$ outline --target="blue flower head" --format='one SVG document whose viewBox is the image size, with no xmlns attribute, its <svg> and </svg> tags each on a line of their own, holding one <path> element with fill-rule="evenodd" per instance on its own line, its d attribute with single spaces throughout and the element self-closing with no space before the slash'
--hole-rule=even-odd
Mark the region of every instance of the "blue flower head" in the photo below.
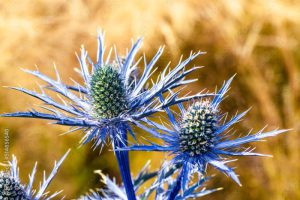
<svg viewBox="0 0 300 200">
<path fill-rule="evenodd" d="M 41 93 L 28 90 L 24 88 L 12 87 L 14 89 L 23 92 L 40 100 L 46 104 L 40 107 L 45 111 L 43 112 L 32 110 L 25 112 L 20 112 L 4 114 L 0 116 L 7 117 L 24 117 L 51 120 L 58 124 L 72 127 L 71 131 L 82 129 L 85 133 L 81 141 L 84 144 L 94 139 L 94 147 L 103 146 L 108 136 L 115 145 L 115 141 L 125 143 L 124 133 L 128 132 L 134 137 L 131 125 L 134 125 L 144 118 L 174 104 L 207 95 L 200 93 L 192 96 L 178 97 L 179 92 L 173 94 L 160 103 L 158 96 L 169 91 L 174 88 L 181 86 L 196 80 L 186 80 L 184 77 L 200 67 L 193 67 L 187 70 L 184 68 L 193 60 L 203 52 L 191 53 L 186 60 L 180 61 L 171 71 L 168 64 L 155 82 L 150 82 L 151 76 L 157 69 L 155 66 L 163 51 L 163 47 L 160 47 L 155 55 L 149 63 L 144 56 L 144 70 L 140 77 L 137 70 L 141 65 L 141 58 L 135 61 L 135 57 L 142 43 L 141 38 L 134 43 L 131 49 L 124 58 L 120 57 L 115 49 L 115 58 L 110 60 L 112 49 L 108 52 L 106 59 L 104 60 L 104 53 L 103 35 L 99 32 L 98 39 L 98 48 L 97 61 L 93 62 L 89 57 L 86 50 L 82 47 L 81 54 L 78 58 L 81 68 L 79 72 L 84 82 L 83 85 L 74 81 L 74 85 L 67 85 L 62 82 L 58 72 L 55 67 L 56 79 L 52 79 L 37 71 L 24 70 L 24 71 L 37 77 L 47 83 L 47 87 L 41 87 Z M 46 93 L 44 89 L 55 91 L 60 97 L 60 102 L 52 98 Z"/>
<path fill-rule="evenodd" d="M 0 199 L 26 200 L 36 200 L 45 199 L 50 200 L 57 196 L 61 191 L 53 193 L 54 194 L 49 195 L 47 191 L 46 192 L 47 188 L 57 172 L 60 166 L 69 153 L 69 150 L 59 161 L 58 163 L 55 162 L 54 168 L 47 178 L 44 172 L 44 177 L 42 181 L 38 190 L 33 189 L 34 178 L 36 172 L 37 162 L 32 171 L 32 172 L 29 176 L 29 184 L 22 184 L 19 177 L 19 169 L 17 164 L 17 160 L 15 156 L 12 157 L 12 161 L 8 163 L 10 171 L 0 171 Z"/>
<path fill-rule="evenodd" d="M 137 197 L 138 200 L 142 200 L 151 198 L 149 197 L 154 195 L 156 200 L 167 199 L 169 198 L 171 192 L 176 185 L 176 181 L 171 177 L 178 171 L 176 166 L 171 166 L 169 162 L 164 162 L 163 167 L 159 171 L 149 172 L 149 161 L 142 169 L 133 182 L 135 191 L 138 191 L 139 195 Z M 79 200 L 108 200 L 112 199 L 117 200 L 126 200 L 128 199 L 126 195 L 124 185 L 118 185 L 115 181 L 115 179 L 111 179 L 107 176 L 103 174 L 100 170 L 96 171 L 101 177 L 101 181 L 105 184 L 105 188 L 96 190 L 91 190 L 90 193 L 80 197 Z M 198 182 L 191 185 L 188 190 L 181 194 L 177 194 L 175 198 L 177 200 L 183 200 L 193 198 L 201 197 L 222 189 L 222 188 L 211 189 L 209 190 L 203 187 L 204 183 L 211 177 L 202 177 Z M 154 181 L 152 181 L 151 185 L 147 187 L 142 187 L 145 183 L 154 178 L 156 177 Z"/>
<path fill-rule="evenodd" d="M 239 180 L 233 169 L 227 166 L 226 163 L 233 161 L 228 159 L 229 156 L 269 156 L 263 154 L 255 153 L 252 148 L 243 148 L 242 145 L 250 142 L 259 141 L 265 138 L 275 136 L 288 130 L 274 130 L 266 133 L 262 130 L 257 133 L 238 138 L 232 138 L 231 126 L 240 121 L 247 111 L 238 114 L 228 121 L 226 118 L 227 114 L 223 114 L 218 107 L 226 93 L 233 78 L 233 77 L 223 84 L 223 86 L 211 101 L 207 99 L 201 99 L 193 102 L 186 110 L 181 103 L 177 104 L 180 110 L 180 115 L 177 119 L 171 110 L 167 108 L 166 111 L 169 117 L 171 124 L 171 128 L 149 121 L 155 128 L 149 128 L 149 132 L 165 141 L 163 145 L 151 143 L 151 145 L 133 145 L 127 149 L 133 150 L 160 151 L 170 152 L 175 156 L 171 159 L 173 164 L 179 164 L 183 167 L 179 176 L 181 186 L 185 188 L 190 179 L 190 175 L 195 172 L 204 174 L 208 164 L 213 166 L 233 179 L 237 183 L 241 185 Z M 156 132 L 159 128 L 163 133 Z"/>
</svg>

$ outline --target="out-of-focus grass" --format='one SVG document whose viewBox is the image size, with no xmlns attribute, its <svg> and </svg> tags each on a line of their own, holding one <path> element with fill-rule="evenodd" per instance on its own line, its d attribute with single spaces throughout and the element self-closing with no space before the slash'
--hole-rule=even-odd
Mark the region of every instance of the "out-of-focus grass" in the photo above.
<svg viewBox="0 0 300 200">
<path fill-rule="evenodd" d="M 224 80 L 237 73 L 228 98 L 224 101 L 223 110 L 231 113 L 253 106 L 246 120 L 242 121 L 239 128 L 241 133 L 246 134 L 248 129 L 253 128 L 255 132 L 268 123 L 267 129 L 278 128 L 294 128 L 287 134 L 273 139 L 269 142 L 257 144 L 257 150 L 275 155 L 273 159 L 244 158 L 235 163 L 244 186 L 240 188 L 230 180 L 217 172 L 215 178 L 208 183 L 208 187 L 226 186 L 223 191 L 206 197 L 206 199 L 300 199 L 300 142 L 299 135 L 300 107 L 299 103 L 300 39 L 300 2 L 279 0 L 259 1 L 197 1 L 110 1 L 84 0 L 61 1 L 57 0 L 35 1 L 22 1 L 12 0 L 0 3 L 0 85 L 19 85 L 30 88 L 36 87 L 36 80 L 20 71 L 20 67 L 33 69 L 35 64 L 45 73 L 53 75 L 52 63 L 56 63 L 65 81 L 70 81 L 68 77 L 78 77 L 72 68 L 79 66 L 74 55 L 82 43 L 86 46 L 93 58 L 96 52 L 96 29 L 100 27 L 106 31 L 106 41 L 108 45 L 115 44 L 122 53 L 129 44 L 130 39 L 145 36 L 143 49 L 149 57 L 154 54 L 160 44 L 166 44 L 166 53 L 159 63 L 162 67 L 170 60 L 176 62 L 181 54 L 187 56 L 190 50 L 205 50 L 208 54 L 198 59 L 196 64 L 207 66 L 193 76 L 199 78 L 199 82 L 188 88 L 194 92 L 205 87 L 213 90 L 215 85 L 221 85 Z M 118 176 L 117 166 L 112 153 L 106 149 L 99 158 L 97 152 L 91 152 L 88 145 L 77 149 L 80 133 L 59 137 L 67 128 L 49 125 L 41 121 L 18 119 L 1 119 L 1 133 L 7 127 L 10 131 L 10 151 L 19 157 L 22 177 L 26 179 L 29 171 L 35 160 L 39 160 L 39 168 L 51 169 L 54 159 L 58 159 L 70 146 L 74 149 L 53 183 L 51 190 L 64 189 L 68 199 L 88 190 L 89 187 L 100 187 L 93 173 L 93 169 L 101 169 L 112 176 Z M 0 112 L 6 112 L 26 109 L 38 102 L 21 94 L 0 88 Z M 165 155 L 150 153 L 131 153 L 133 173 L 143 166 L 147 159 L 152 159 L 153 168 L 159 165 Z M 3 142 L 1 141 L 1 152 L 3 152 Z M 0 154 L 1 161 L 4 155 Z"/>
</svg>

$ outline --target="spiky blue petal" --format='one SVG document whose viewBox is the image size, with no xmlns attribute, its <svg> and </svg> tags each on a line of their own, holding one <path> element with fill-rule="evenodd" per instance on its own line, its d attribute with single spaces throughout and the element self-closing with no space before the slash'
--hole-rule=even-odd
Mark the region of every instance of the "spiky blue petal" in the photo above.
<svg viewBox="0 0 300 200">
<path fill-rule="evenodd" d="M 43 180 L 38 191 L 37 192 L 35 196 L 35 199 L 39 199 L 43 197 L 45 194 L 47 188 L 51 182 L 58 171 L 59 168 L 69 153 L 70 151 L 69 149 L 62 158 L 57 162 L 55 162 L 54 167 L 48 177 L 47 178 L 45 173 L 44 172 Z"/>
<path fill-rule="evenodd" d="M 263 134 L 262 130 L 255 134 L 246 136 L 241 138 L 230 140 L 225 141 L 221 142 L 215 146 L 219 149 L 227 148 L 231 148 L 239 146 L 246 143 L 252 142 L 259 141 L 262 139 L 269 137 L 273 137 L 278 135 L 279 134 L 289 131 L 289 129 L 283 129 L 279 130 L 275 130 L 264 133 Z"/>
</svg>

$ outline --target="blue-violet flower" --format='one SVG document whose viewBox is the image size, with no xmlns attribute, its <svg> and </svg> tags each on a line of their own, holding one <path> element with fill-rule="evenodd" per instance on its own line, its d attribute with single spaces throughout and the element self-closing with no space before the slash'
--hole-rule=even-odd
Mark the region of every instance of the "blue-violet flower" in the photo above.
<svg viewBox="0 0 300 200">
<path fill-rule="evenodd" d="M 122 150 L 154 151 L 171 152 L 174 156 L 170 162 L 181 165 L 181 171 L 178 176 L 178 183 L 185 191 L 190 179 L 191 174 L 195 173 L 204 174 L 208 163 L 233 179 L 236 183 L 241 184 L 234 170 L 225 164 L 232 161 L 227 159 L 230 156 L 269 156 L 267 155 L 253 152 L 254 148 L 243 148 L 242 145 L 252 142 L 261 140 L 268 137 L 273 137 L 288 130 L 275 130 L 267 132 L 260 131 L 254 134 L 248 134 L 247 136 L 236 138 L 232 138 L 232 131 L 228 129 L 241 120 L 248 110 L 238 114 L 229 120 L 226 120 L 227 114 L 220 113 L 219 105 L 228 90 L 233 77 L 222 85 L 222 87 L 212 100 L 204 99 L 195 100 L 186 110 L 183 104 L 179 103 L 178 106 L 180 111 L 180 115 L 177 119 L 171 110 L 167 108 L 166 111 L 169 117 L 171 123 L 171 127 L 165 126 L 149 120 L 147 122 L 152 124 L 154 128 L 149 128 L 148 132 L 163 140 L 164 144 L 151 143 L 151 145 L 133 145 Z M 177 194 L 180 188 L 177 188 L 173 195 Z M 162 134 L 158 130 L 163 132 Z"/>
<path fill-rule="evenodd" d="M 54 192 L 53 194 L 49 195 L 47 191 L 46 192 L 47 188 L 53 179 L 57 172 L 60 166 L 67 156 L 69 152 L 69 150 L 57 163 L 55 162 L 54 168 L 51 172 L 47 178 L 45 173 L 42 181 L 38 190 L 33 189 L 33 185 L 37 166 L 37 162 L 32 171 L 32 172 L 29 176 L 29 180 L 28 184 L 21 183 L 19 175 L 19 169 L 17 164 L 17 160 L 15 156 L 12 157 L 12 161 L 5 165 L 9 166 L 9 171 L 0 171 L 0 199 L 15 200 L 38 200 L 43 199 L 48 200 L 52 199 L 58 195 L 62 191 Z"/>
</svg>

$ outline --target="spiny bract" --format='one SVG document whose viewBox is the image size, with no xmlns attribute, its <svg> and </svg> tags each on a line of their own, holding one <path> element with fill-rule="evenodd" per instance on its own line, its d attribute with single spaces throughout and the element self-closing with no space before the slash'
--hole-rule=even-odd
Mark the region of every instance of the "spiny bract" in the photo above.
<svg viewBox="0 0 300 200">
<path fill-rule="evenodd" d="M 1 172 L 0 175 L 0 200 L 30 200 L 25 191 L 24 188 L 19 181 L 15 179 L 7 173 L 3 172 Z"/>
<path fill-rule="evenodd" d="M 209 101 L 201 101 L 193 104 L 187 111 L 184 115 L 181 124 L 181 130 L 179 133 L 180 147 L 183 152 L 187 152 L 190 156 L 198 155 L 202 154 L 208 151 L 210 147 L 213 147 L 215 139 L 214 133 L 217 128 L 217 110 L 209 107 Z"/>
<path fill-rule="evenodd" d="M 128 108 L 128 104 L 126 98 L 126 91 L 124 83 L 120 75 L 113 65 L 105 65 L 104 67 L 100 68 L 92 75 L 91 82 L 90 87 L 91 85 L 91 96 L 93 100 L 93 107 L 96 114 L 98 116 L 101 118 L 106 118 L 110 119 L 116 117 L 121 113 Z"/>
</svg>

